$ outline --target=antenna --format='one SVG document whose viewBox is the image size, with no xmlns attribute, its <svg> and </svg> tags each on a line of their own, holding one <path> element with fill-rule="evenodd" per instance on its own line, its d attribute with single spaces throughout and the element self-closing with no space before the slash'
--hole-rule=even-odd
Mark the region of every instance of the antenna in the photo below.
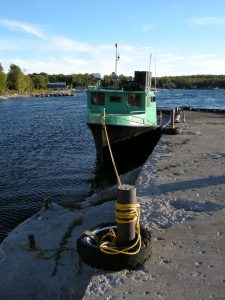
<svg viewBox="0 0 225 300">
<path fill-rule="evenodd" d="M 155 55 L 155 93 L 156 91 L 156 53 Z"/>
<path fill-rule="evenodd" d="M 119 53 L 118 55 L 117 53 L 117 49 L 118 45 L 119 44 L 115 43 L 116 50 L 116 54 L 115 67 L 115 73 L 117 76 L 117 62 L 119 61 L 120 57 Z"/>
<path fill-rule="evenodd" d="M 147 91 L 148 93 L 151 89 L 151 61 L 152 55 L 150 52 L 149 65 L 148 77 L 147 86 Z"/>
</svg>

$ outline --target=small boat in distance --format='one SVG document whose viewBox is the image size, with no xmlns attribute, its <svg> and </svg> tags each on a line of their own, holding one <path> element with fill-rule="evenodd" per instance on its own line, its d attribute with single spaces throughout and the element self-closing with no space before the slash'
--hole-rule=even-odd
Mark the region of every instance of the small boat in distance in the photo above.
<svg viewBox="0 0 225 300">
<path fill-rule="evenodd" d="M 87 89 L 87 105 L 88 109 L 87 120 L 87 124 L 91 131 L 94 139 L 96 149 L 97 159 L 102 167 L 107 167 L 112 165 L 106 135 L 103 126 L 103 122 L 107 129 L 109 140 L 116 165 L 119 173 L 122 174 L 139 166 L 145 162 L 159 140 L 161 135 L 161 128 L 157 123 L 157 114 L 155 94 L 151 89 L 151 75 L 150 71 L 135 71 L 134 78 L 130 78 L 124 83 L 122 87 L 118 87 L 116 72 L 112 74 L 114 79 L 114 87 L 110 88 L 101 87 L 101 79 L 100 74 L 95 74 L 96 86 L 89 86 Z M 116 53 L 116 64 L 118 58 Z"/>
</svg>

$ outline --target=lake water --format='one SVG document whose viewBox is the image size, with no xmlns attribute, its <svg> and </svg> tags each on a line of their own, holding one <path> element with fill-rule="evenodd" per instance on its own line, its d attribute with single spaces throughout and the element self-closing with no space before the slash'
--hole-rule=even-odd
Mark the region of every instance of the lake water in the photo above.
<svg viewBox="0 0 225 300">
<path fill-rule="evenodd" d="M 173 108 L 179 106 L 188 106 L 194 108 L 206 108 L 221 109 L 225 109 L 225 90 L 221 89 L 211 89 L 207 90 L 161 90 L 157 95 L 157 102 L 159 106 Z"/>
<path fill-rule="evenodd" d="M 46 193 L 52 197 L 54 201 L 61 203 L 69 199 L 82 200 L 92 192 L 96 176 L 95 148 L 91 133 L 86 125 L 86 94 L 78 93 L 72 97 L 58 97 L 0 100 L 0 222 L 0 241 L 19 223 L 39 210 L 43 204 L 43 200 Z M 162 90 L 157 95 L 157 103 L 159 107 L 169 107 L 184 106 L 225 109 L 225 90 Z"/>
</svg>

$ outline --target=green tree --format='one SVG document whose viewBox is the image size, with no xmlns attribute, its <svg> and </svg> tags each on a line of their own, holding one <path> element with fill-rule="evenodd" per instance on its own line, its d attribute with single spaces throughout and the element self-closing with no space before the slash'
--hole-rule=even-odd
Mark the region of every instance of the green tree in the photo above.
<svg viewBox="0 0 225 300">
<path fill-rule="evenodd" d="M 48 75 L 43 74 L 39 74 L 33 73 L 35 74 L 31 74 L 30 77 L 32 79 L 34 88 L 37 89 L 46 89 L 48 80 Z"/>
<path fill-rule="evenodd" d="M 6 90 L 6 84 L 7 76 L 4 72 L 4 70 L 1 63 L 0 64 L 0 94 L 3 94 Z"/>
<path fill-rule="evenodd" d="M 24 91 L 21 92 L 32 92 L 34 88 L 33 82 L 32 78 L 28 75 L 25 75 L 24 78 Z"/>
<path fill-rule="evenodd" d="M 80 74 L 73 74 L 72 77 L 72 86 L 74 87 L 78 87 L 79 85 L 79 87 L 83 85 L 83 75 L 79 73 Z"/>
<path fill-rule="evenodd" d="M 11 64 L 10 67 L 10 69 L 7 76 L 7 87 L 11 90 L 13 90 L 19 93 L 20 93 L 24 92 L 25 86 L 26 88 L 26 83 L 25 76 L 21 70 L 17 65 L 13 64 Z"/>
</svg>

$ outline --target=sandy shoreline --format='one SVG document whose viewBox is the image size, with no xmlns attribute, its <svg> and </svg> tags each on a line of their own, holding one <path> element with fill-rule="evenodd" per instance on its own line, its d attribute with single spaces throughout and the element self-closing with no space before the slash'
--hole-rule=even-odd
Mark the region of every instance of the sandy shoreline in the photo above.
<svg viewBox="0 0 225 300">
<path fill-rule="evenodd" d="M 56 205 L 50 210 L 44 210 L 15 228 L 3 242 L 0 247 L 0 297 L 5 300 L 18 299 L 26 300 L 31 299 L 131 299 L 225 299 L 225 186 L 225 115 L 185 111 L 186 123 L 182 124 L 182 134 L 174 136 L 163 136 L 153 153 L 143 167 L 136 181 L 138 201 L 141 205 L 141 222 L 152 231 L 152 244 L 153 254 L 151 258 L 143 267 L 136 271 L 123 270 L 119 272 L 112 272 L 94 269 L 84 264 L 79 262 L 76 250 L 76 240 L 83 231 L 103 222 L 110 222 L 114 220 L 114 201 L 109 201 L 97 206 L 90 205 L 84 209 L 67 210 Z M 27 250 L 27 235 L 34 233 L 38 246 L 43 249 L 57 248 L 64 241 L 72 248 L 71 252 L 66 251 L 53 259 L 43 260 L 36 256 L 34 252 Z"/>
</svg>

